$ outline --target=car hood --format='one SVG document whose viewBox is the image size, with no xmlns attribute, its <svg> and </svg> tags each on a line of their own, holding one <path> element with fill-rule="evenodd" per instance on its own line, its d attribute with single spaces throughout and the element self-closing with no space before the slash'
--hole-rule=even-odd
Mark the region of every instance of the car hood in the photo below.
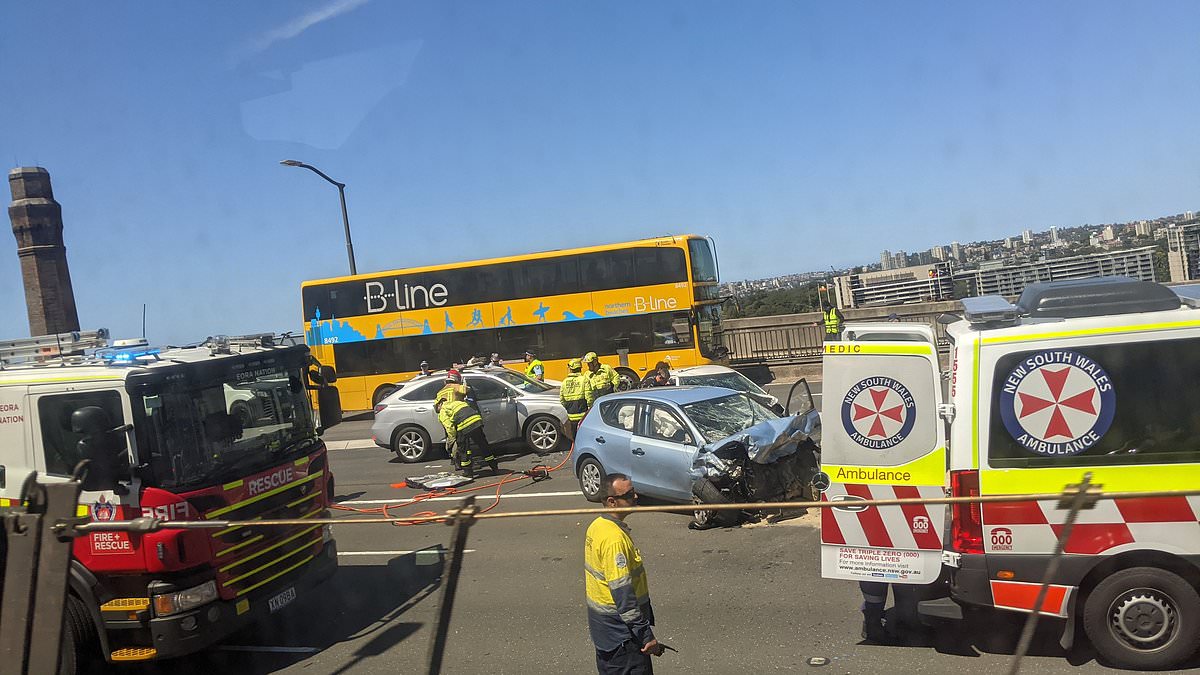
<svg viewBox="0 0 1200 675">
<path fill-rule="evenodd" d="M 735 434 L 703 446 L 700 450 L 700 454 L 708 454 L 732 442 L 738 442 L 744 445 L 749 459 L 760 464 L 769 464 L 796 451 L 801 444 L 812 437 L 819 441 L 819 418 L 813 414 L 805 416 L 793 416 L 765 421 Z"/>
<path fill-rule="evenodd" d="M 748 460 L 761 464 L 771 464 L 798 451 L 801 446 L 811 439 L 820 446 L 820 417 L 814 410 L 804 415 L 797 415 L 765 421 L 740 432 L 698 448 L 693 458 L 692 477 L 696 479 L 706 476 L 713 477 L 725 474 L 729 469 L 728 454 L 720 451 L 730 445 L 744 446 Z"/>
</svg>

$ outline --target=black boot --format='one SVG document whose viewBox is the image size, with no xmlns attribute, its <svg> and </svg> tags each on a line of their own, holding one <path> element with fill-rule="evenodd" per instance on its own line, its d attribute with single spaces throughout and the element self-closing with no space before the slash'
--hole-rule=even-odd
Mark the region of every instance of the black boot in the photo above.
<svg viewBox="0 0 1200 675">
<path fill-rule="evenodd" d="M 888 644 L 891 640 L 883 624 L 884 610 L 882 605 L 878 605 L 870 604 L 865 606 L 862 611 L 864 616 L 864 621 L 862 631 L 862 635 L 863 639 L 869 642 L 877 644 Z"/>
<path fill-rule="evenodd" d="M 473 463 L 468 463 L 461 466 L 461 471 L 465 477 L 473 479 L 474 475 Z"/>
<path fill-rule="evenodd" d="M 499 470 L 498 462 L 495 458 L 487 460 L 487 464 L 493 472 L 498 472 Z"/>
</svg>

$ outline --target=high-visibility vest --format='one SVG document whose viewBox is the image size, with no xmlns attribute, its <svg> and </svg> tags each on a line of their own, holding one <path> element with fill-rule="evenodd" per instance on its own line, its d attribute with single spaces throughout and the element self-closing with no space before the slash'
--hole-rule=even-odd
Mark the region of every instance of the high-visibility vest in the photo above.
<svg viewBox="0 0 1200 675">
<path fill-rule="evenodd" d="M 544 379 L 544 367 L 541 361 L 537 359 L 533 359 L 527 366 L 525 373 L 526 377 L 539 381 Z"/>
<path fill-rule="evenodd" d="M 447 383 L 438 393 L 435 398 L 435 407 L 446 402 L 457 398 L 461 399 L 466 398 L 467 390 L 465 384 L 459 384 Z"/>
<path fill-rule="evenodd" d="M 594 399 L 589 379 L 581 373 L 575 372 L 567 375 L 560 388 L 560 401 L 568 413 L 569 420 L 574 421 L 581 420 L 586 414 Z"/>
<path fill-rule="evenodd" d="M 836 308 L 831 308 L 824 312 L 824 320 L 825 332 L 828 334 L 837 334 L 841 332 L 842 320 L 838 314 Z"/>
<path fill-rule="evenodd" d="M 619 375 L 612 367 L 606 364 L 600 364 L 599 369 L 593 373 L 588 373 L 587 377 L 589 378 L 593 394 L 593 400 L 602 396 L 616 391 L 619 384 Z"/>
</svg>

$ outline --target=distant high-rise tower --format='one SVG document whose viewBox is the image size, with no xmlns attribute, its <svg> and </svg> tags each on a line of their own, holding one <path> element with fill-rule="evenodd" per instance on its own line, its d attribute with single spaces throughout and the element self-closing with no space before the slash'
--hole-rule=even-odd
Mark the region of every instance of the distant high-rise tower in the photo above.
<svg viewBox="0 0 1200 675">
<path fill-rule="evenodd" d="M 881 270 L 888 270 L 892 268 L 892 255 L 890 251 L 886 250 L 881 252 L 880 260 L 881 262 Z"/>
<path fill-rule="evenodd" d="M 961 247 L 959 242 L 955 241 L 950 244 L 951 252 L 951 258 L 955 261 L 960 263 L 964 261 L 962 255 Z"/>
<path fill-rule="evenodd" d="M 1052 244 L 1057 244 L 1059 241 L 1058 228 L 1054 226 L 1049 228 L 1050 240 Z"/>
<path fill-rule="evenodd" d="M 49 173 L 41 167 L 20 167 L 10 171 L 8 176 L 12 198 L 8 211 L 16 241 L 27 302 L 28 317 L 31 335 L 46 335 L 79 330 L 79 323 L 67 261 L 63 235 L 63 224 L 60 205 L 54 200 Z"/>
<path fill-rule="evenodd" d="M 1032 243 L 1032 231 L 1028 229 L 1022 230 L 1022 239 L 1023 243 Z"/>
</svg>

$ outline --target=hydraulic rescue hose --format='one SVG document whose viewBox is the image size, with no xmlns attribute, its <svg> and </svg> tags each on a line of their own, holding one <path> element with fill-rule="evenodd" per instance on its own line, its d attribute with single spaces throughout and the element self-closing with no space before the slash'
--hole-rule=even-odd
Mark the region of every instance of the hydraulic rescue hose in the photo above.
<svg viewBox="0 0 1200 675">
<path fill-rule="evenodd" d="M 407 500 L 370 508 L 362 508 L 331 504 L 330 509 L 361 514 L 380 515 L 390 518 L 398 518 L 390 511 L 412 506 L 432 499 L 463 495 L 473 492 L 495 488 L 494 501 L 488 506 L 478 511 L 479 514 L 487 513 L 498 505 L 501 499 L 503 486 L 526 480 L 537 482 L 548 478 L 551 473 L 560 469 L 569 461 L 572 453 L 568 450 L 560 463 L 552 467 L 537 465 L 525 471 L 513 471 L 496 482 L 463 488 L 451 487 L 427 491 Z M 404 526 L 417 525 L 434 522 L 444 522 L 444 518 L 437 520 L 438 513 L 431 511 L 421 511 L 409 517 L 428 519 L 407 522 L 398 520 L 391 523 L 395 526 Z M 393 488 L 407 487 L 404 483 L 394 483 Z"/>
</svg>

